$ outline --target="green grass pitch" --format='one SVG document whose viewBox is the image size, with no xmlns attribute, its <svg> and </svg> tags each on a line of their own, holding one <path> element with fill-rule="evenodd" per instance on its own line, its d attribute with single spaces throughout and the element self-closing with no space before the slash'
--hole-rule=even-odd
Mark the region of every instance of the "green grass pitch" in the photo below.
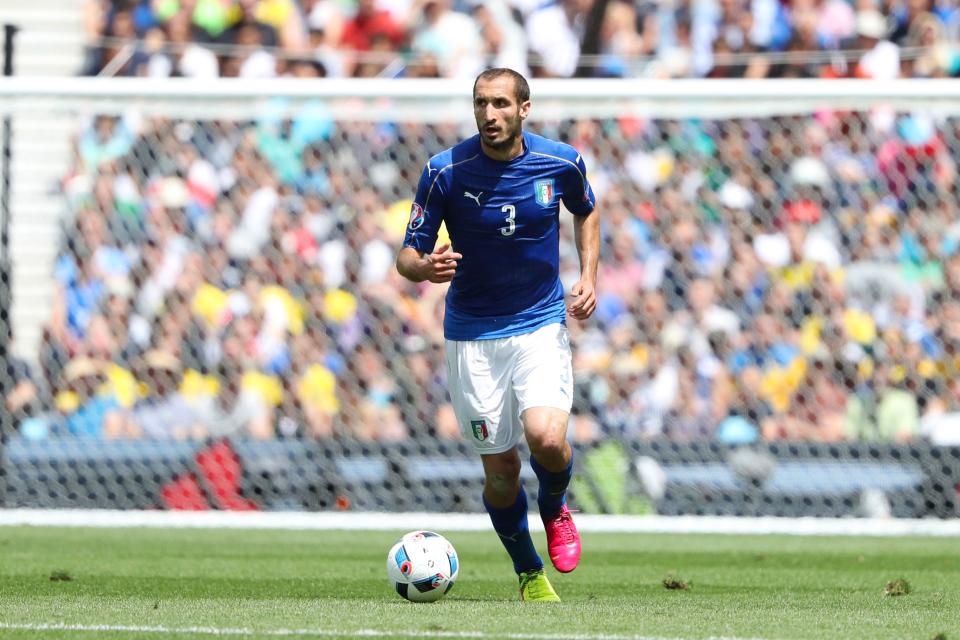
<svg viewBox="0 0 960 640">
<path fill-rule="evenodd" d="M 384 555 L 402 532 L 37 528 L 0 528 L 0 639 L 277 637 L 474 638 L 621 640 L 628 638 L 725 638 L 960 639 L 960 542 L 955 539 L 613 534 L 585 533 L 582 565 L 570 575 L 549 574 L 564 603 L 527 606 L 517 601 L 516 579 L 494 533 L 445 532 L 460 554 L 461 570 L 457 584 L 445 599 L 435 604 L 408 604 L 387 586 Z M 884 594 L 888 581 L 906 579 L 910 592 L 896 596 Z M 663 584 L 669 576 L 682 588 L 667 589 Z M 541 532 L 534 537 L 541 551 L 545 545 Z"/>
</svg>

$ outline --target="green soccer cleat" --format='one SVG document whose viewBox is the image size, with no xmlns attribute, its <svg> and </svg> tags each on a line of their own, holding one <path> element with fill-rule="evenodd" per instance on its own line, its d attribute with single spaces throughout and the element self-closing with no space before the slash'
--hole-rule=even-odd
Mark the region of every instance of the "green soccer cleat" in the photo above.
<svg viewBox="0 0 960 640">
<path fill-rule="evenodd" d="M 543 569 L 528 571 L 519 574 L 519 592 L 521 601 L 530 602 L 561 602 L 560 598 L 554 590 Z"/>
</svg>

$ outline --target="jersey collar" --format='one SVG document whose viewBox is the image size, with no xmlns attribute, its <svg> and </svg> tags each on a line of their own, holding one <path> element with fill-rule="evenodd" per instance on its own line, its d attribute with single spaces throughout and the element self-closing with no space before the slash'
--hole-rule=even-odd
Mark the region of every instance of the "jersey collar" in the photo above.
<svg viewBox="0 0 960 640">
<path fill-rule="evenodd" d="M 518 156 L 506 161 L 502 161 L 491 158 L 483 151 L 480 135 L 476 135 L 477 143 L 477 151 L 483 159 L 491 163 L 498 165 L 511 165 L 521 162 L 529 155 L 532 141 L 531 136 L 526 130 L 522 130 L 521 134 L 523 139 L 523 150 Z"/>
</svg>

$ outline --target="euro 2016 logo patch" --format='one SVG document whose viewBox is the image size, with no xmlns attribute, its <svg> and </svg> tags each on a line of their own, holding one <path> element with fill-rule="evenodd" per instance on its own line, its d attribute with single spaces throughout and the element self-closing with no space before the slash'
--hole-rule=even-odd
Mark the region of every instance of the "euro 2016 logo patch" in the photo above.
<svg viewBox="0 0 960 640">
<path fill-rule="evenodd" d="M 548 206 L 552 204 L 555 196 L 554 179 L 544 179 L 535 181 L 534 186 L 535 198 L 537 203 L 542 206 Z"/>
<path fill-rule="evenodd" d="M 420 205 L 414 202 L 412 205 L 409 223 L 409 227 L 411 230 L 415 230 L 422 226 L 425 220 L 425 217 L 423 209 Z"/>
<path fill-rule="evenodd" d="M 488 429 L 485 420 L 470 421 L 474 438 L 480 441 L 485 441 L 489 436 Z"/>
</svg>

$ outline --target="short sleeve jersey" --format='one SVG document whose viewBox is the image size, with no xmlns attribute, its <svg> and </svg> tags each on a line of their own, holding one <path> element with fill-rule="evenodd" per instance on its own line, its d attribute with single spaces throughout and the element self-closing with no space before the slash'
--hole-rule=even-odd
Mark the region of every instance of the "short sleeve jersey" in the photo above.
<svg viewBox="0 0 960 640">
<path fill-rule="evenodd" d="M 509 161 L 495 161 L 482 152 L 479 134 L 431 158 L 422 171 L 403 245 L 428 254 L 434 250 L 440 225 L 444 221 L 454 250 L 463 254 L 447 295 L 444 329 L 447 340 L 493 339 L 531 332 L 547 324 L 565 322 L 564 292 L 559 277 L 559 229 L 560 201 L 573 215 L 584 216 L 591 214 L 596 202 L 582 157 L 573 147 L 524 131 L 524 152 Z"/>
</svg>

